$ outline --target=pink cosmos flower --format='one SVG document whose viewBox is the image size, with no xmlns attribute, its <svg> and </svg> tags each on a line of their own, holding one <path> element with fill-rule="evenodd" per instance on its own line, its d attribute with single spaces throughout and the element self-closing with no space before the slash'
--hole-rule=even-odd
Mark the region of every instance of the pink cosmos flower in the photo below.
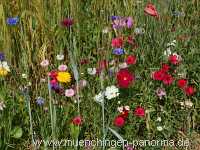
<svg viewBox="0 0 200 150">
<path fill-rule="evenodd" d="M 58 68 L 59 71 L 66 71 L 68 67 L 65 65 L 60 65 Z"/>
<path fill-rule="evenodd" d="M 65 96 L 70 97 L 74 96 L 75 95 L 75 91 L 72 89 L 69 89 L 65 90 Z"/>
<path fill-rule="evenodd" d="M 43 67 L 47 67 L 49 65 L 49 61 L 46 59 L 44 60 L 39 64 Z"/>
</svg>

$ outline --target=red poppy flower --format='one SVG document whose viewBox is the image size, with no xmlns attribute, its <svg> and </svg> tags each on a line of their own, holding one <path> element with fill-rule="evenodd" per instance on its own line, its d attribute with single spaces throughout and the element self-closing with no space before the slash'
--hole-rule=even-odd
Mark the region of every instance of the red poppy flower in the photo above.
<svg viewBox="0 0 200 150">
<path fill-rule="evenodd" d="M 133 74 L 128 71 L 128 69 L 120 69 L 122 70 L 118 71 L 117 76 L 117 80 L 119 87 L 124 88 L 128 88 L 134 80 L 135 78 Z"/>
<path fill-rule="evenodd" d="M 124 126 L 125 122 L 124 118 L 119 116 L 117 116 L 114 120 L 114 125 L 118 127 L 120 127 Z"/>
<path fill-rule="evenodd" d="M 120 37 L 112 39 L 112 47 L 114 48 L 118 48 L 122 47 L 123 43 L 123 39 Z"/>
<path fill-rule="evenodd" d="M 119 116 L 125 119 L 127 119 L 129 112 L 128 110 L 124 110 Z"/>
<path fill-rule="evenodd" d="M 78 126 L 82 124 L 82 118 L 80 116 L 76 116 L 72 121 L 73 124 Z"/>
<path fill-rule="evenodd" d="M 182 89 L 185 87 L 186 87 L 187 83 L 187 80 L 185 79 L 181 79 L 177 81 L 177 86 Z"/>
<path fill-rule="evenodd" d="M 191 96 L 195 94 L 196 90 L 193 86 L 187 86 L 184 91 L 186 92 L 184 93 L 188 96 Z"/>
<path fill-rule="evenodd" d="M 128 65 L 136 64 L 136 56 L 132 55 L 130 55 L 125 59 L 127 60 L 125 60 Z"/>
<path fill-rule="evenodd" d="M 153 72 L 151 76 L 153 79 L 154 80 L 162 81 L 164 77 L 165 74 L 166 73 L 161 70 L 159 70 L 154 72 Z"/>
<path fill-rule="evenodd" d="M 135 110 L 134 113 L 136 116 L 140 117 L 144 117 L 145 115 L 145 111 L 143 107 L 138 106 Z"/>
<path fill-rule="evenodd" d="M 147 4 L 144 10 L 145 13 L 151 16 L 155 17 L 159 17 L 158 13 L 154 5 L 152 4 Z"/>
<path fill-rule="evenodd" d="M 174 65 L 178 65 L 179 64 L 181 60 L 179 56 L 177 55 L 170 55 L 168 59 L 170 63 Z"/>
<path fill-rule="evenodd" d="M 169 74 L 165 74 L 163 78 L 163 83 L 166 85 L 171 85 L 172 84 L 174 80 L 172 76 Z"/>
<path fill-rule="evenodd" d="M 162 69 L 160 69 L 164 72 L 168 72 L 170 70 L 170 66 L 167 64 L 162 64 Z"/>
</svg>

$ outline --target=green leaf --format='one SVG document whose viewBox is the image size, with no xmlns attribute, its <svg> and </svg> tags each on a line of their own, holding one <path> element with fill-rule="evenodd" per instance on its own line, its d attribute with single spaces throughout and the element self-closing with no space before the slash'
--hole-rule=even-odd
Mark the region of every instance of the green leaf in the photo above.
<svg viewBox="0 0 200 150">
<path fill-rule="evenodd" d="M 14 138 L 19 139 L 17 138 L 21 138 L 23 133 L 22 128 L 18 127 L 15 127 L 11 132 L 11 136 Z"/>
</svg>

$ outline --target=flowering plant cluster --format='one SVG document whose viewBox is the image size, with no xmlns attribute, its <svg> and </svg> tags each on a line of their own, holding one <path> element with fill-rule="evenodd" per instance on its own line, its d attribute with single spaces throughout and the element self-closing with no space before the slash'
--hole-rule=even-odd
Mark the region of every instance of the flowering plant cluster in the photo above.
<svg viewBox="0 0 200 150">
<path fill-rule="evenodd" d="M 99 2 L 92 0 L 76 3 L 72 1 L 67 2 L 55 1 L 54 11 L 43 9 L 54 6 L 41 1 L 31 4 L 31 10 L 22 3 L 14 2 L 10 3 L 15 6 L 10 12 L 3 12 L 10 7 L 4 6 L 6 2 L 0 4 L 1 15 L 0 19 L 3 24 L 0 33 L 5 41 L 0 40 L 4 52 L 8 49 L 12 60 L 6 60 L 4 53 L 0 51 L 0 115 L 2 122 L 0 126 L 0 138 L 4 141 L 0 143 L 0 149 L 7 149 L 11 146 L 19 146 L 14 141 L 22 141 L 23 148 L 16 147 L 16 149 L 38 149 L 43 148 L 48 149 L 46 144 L 37 146 L 37 140 L 45 139 L 54 141 L 58 138 L 66 137 L 78 142 L 82 139 L 90 141 L 96 138 L 104 140 L 111 138 L 118 138 L 121 142 L 138 138 L 151 140 L 157 138 L 167 139 L 188 138 L 199 137 L 199 92 L 198 51 L 195 47 L 199 40 L 195 37 L 198 26 L 196 18 L 192 18 L 189 13 L 194 11 L 197 16 L 197 1 L 187 1 L 186 4 L 191 4 L 196 9 L 188 9 L 185 4 L 180 4 L 181 11 L 175 9 L 176 1 L 161 1 L 156 4 L 139 1 L 121 1 L 119 6 L 113 1 Z M 138 150 L 142 148 L 131 144 L 123 145 L 123 149 L 130 150 Z M 19 17 L 17 13 L 21 8 L 26 8 Z M 97 148 L 85 145 L 84 149 L 89 150 Z M 110 13 L 109 6 L 113 6 L 113 17 Z M 14 16 L 2 20 L 8 14 Z M 114 149 L 104 145 L 102 149 Z M 168 7 L 162 10 L 163 4 Z M 73 149 L 81 148 L 74 145 Z M 10 65 L 14 66 L 11 72 Z M 53 148 L 54 150 L 57 143 L 55 142 Z M 123 10 L 125 8 L 130 9 L 129 11 Z M 50 13 L 55 13 L 49 18 Z M 184 12 L 185 7 L 189 10 Z M 23 138 L 23 140 L 13 140 Z M 163 47 L 167 48 L 162 51 Z"/>
</svg>

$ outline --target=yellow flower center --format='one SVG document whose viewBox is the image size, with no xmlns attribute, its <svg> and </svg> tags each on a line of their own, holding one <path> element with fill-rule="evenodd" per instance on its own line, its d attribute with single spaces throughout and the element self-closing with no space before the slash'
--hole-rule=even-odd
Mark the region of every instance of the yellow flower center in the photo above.
<svg viewBox="0 0 200 150">
<path fill-rule="evenodd" d="M 6 69 L 2 68 L 0 68 L 0 76 L 5 76 L 9 73 L 8 72 Z"/>
<path fill-rule="evenodd" d="M 68 72 L 58 72 L 57 79 L 60 83 L 61 82 L 66 83 L 71 82 L 71 74 Z"/>
</svg>

